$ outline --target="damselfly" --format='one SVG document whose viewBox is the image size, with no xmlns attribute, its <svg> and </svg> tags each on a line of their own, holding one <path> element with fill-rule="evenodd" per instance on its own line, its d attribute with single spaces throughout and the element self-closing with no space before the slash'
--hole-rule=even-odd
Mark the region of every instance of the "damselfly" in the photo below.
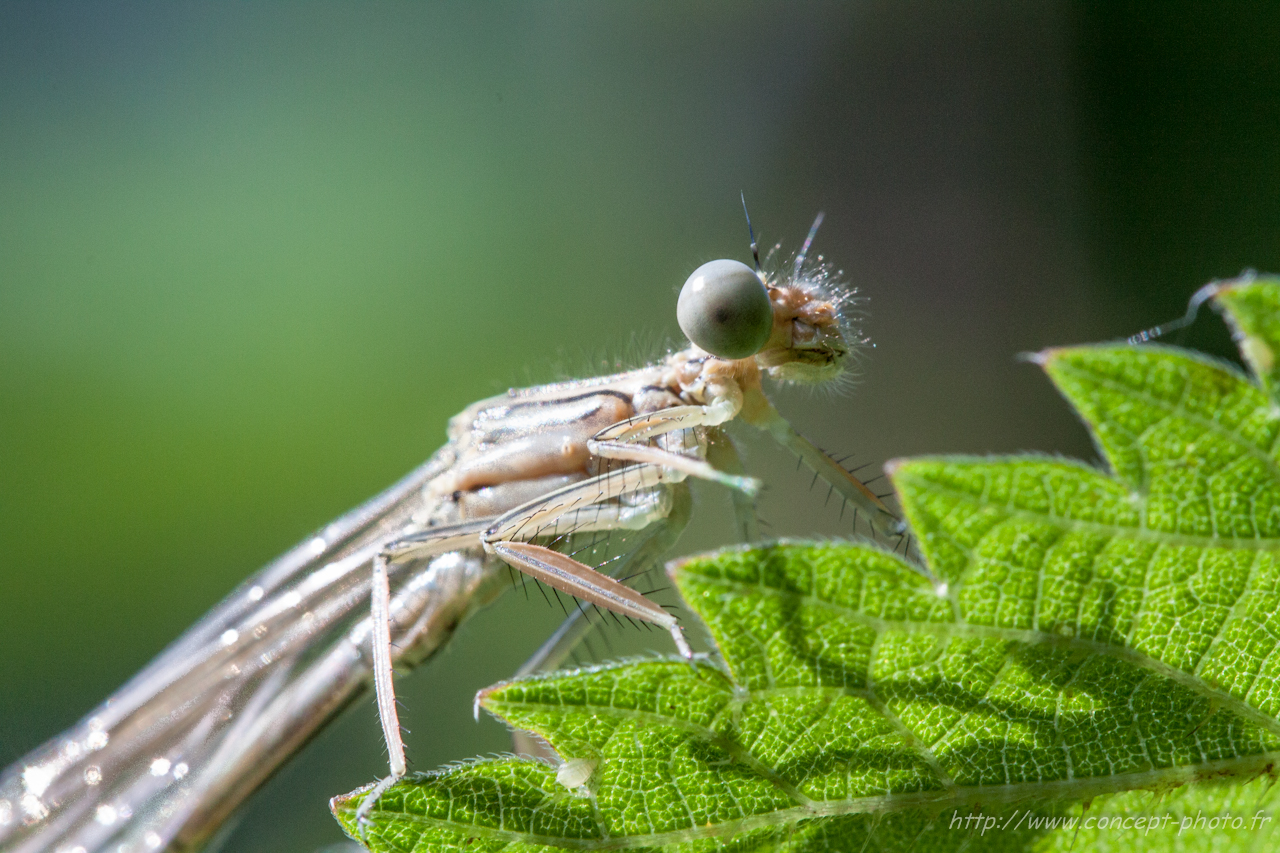
<svg viewBox="0 0 1280 853">
<path fill-rule="evenodd" d="M 743 534 L 755 539 L 754 479 L 746 477 L 722 426 L 737 418 L 761 429 L 802 458 L 881 535 L 899 534 L 900 522 L 864 484 L 795 431 L 764 395 L 761 379 L 820 383 L 837 377 L 858 337 L 848 323 L 851 293 L 822 259 L 808 256 L 817 221 L 799 252 L 790 260 L 762 270 L 753 237 L 755 268 L 727 259 L 702 265 L 688 278 L 678 303 L 678 320 L 692 344 L 652 365 L 614 375 L 521 389 L 474 404 L 450 421 L 447 444 L 402 481 L 332 523 L 254 575 L 76 727 L 33 752 L 0 776 L 0 847 L 7 851 L 142 851 L 198 847 L 251 792 L 373 680 L 391 760 L 391 780 L 404 774 L 405 762 L 392 692 L 392 666 L 411 667 L 441 648 L 461 621 L 505 589 L 512 568 L 591 606 L 665 628 L 684 657 L 693 656 L 675 617 L 632 589 L 574 558 L 573 543 L 586 535 L 633 530 L 638 540 L 617 568 L 633 573 L 662 557 L 688 517 L 687 477 L 728 485 Z M 576 637 L 572 619 L 535 658 L 537 667 L 555 663 Z"/>
</svg>

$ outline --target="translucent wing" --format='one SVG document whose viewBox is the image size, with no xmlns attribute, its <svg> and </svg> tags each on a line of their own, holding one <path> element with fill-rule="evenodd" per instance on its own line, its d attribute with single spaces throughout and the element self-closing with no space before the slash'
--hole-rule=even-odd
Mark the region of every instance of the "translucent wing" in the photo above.
<svg viewBox="0 0 1280 853">
<path fill-rule="evenodd" d="M 252 576 L 81 723 L 32 752 L 0 775 L 0 847 L 7 851 L 90 851 L 108 848 L 125 853 L 199 844 L 258 785 L 359 692 L 368 678 L 368 563 L 382 542 L 403 528 L 419 505 L 422 486 L 452 461 L 448 446 L 392 487 L 338 519 Z M 454 559 L 429 571 L 420 563 L 398 567 L 398 621 L 420 631 L 429 614 L 459 606 L 457 596 L 473 593 L 482 560 L 454 554 Z"/>
</svg>

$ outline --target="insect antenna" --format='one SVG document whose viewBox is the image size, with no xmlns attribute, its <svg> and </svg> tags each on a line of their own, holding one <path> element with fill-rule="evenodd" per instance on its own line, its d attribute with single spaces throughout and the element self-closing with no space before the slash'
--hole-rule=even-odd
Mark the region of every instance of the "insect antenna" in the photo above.
<svg viewBox="0 0 1280 853">
<path fill-rule="evenodd" d="M 797 256 L 794 263 L 793 278 L 798 278 L 800 274 L 805 259 L 818 230 L 824 219 L 824 212 L 819 211 Z"/>
<path fill-rule="evenodd" d="M 761 268 L 761 264 L 758 252 L 758 246 L 750 219 L 745 200 L 745 192 L 740 192 L 745 217 L 748 225 L 751 251 L 754 259 L 756 272 L 760 274 Z"/>
</svg>

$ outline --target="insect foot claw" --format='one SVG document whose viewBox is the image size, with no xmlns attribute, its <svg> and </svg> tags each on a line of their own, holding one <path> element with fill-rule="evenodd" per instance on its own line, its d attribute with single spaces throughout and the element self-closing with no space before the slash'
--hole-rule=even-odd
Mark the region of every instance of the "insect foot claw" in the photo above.
<svg viewBox="0 0 1280 853">
<path fill-rule="evenodd" d="M 389 775 L 376 783 L 364 797 L 356 812 L 355 820 L 358 827 L 361 841 L 367 848 L 367 830 L 374 825 L 368 815 L 387 790 L 403 777 L 395 775 Z"/>
<path fill-rule="evenodd" d="M 669 629 L 674 642 L 678 650 L 682 656 L 692 663 L 693 659 L 693 653 L 691 648 L 685 639 L 682 631 L 678 625 L 672 625 Z"/>
</svg>

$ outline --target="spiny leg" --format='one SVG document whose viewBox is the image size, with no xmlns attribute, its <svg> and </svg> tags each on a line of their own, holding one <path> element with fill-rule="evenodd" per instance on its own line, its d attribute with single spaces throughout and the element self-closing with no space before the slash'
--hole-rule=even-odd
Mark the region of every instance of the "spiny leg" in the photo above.
<svg viewBox="0 0 1280 853">
<path fill-rule="evenodd" d="M 575 530 L 591 529 L 583 524 L 583 511 L 624 495 L 681 479 L 653 466 L 634 465 L 605 473 L 557 488 L 540 497 L 525 503 L 499 516 L 483 529 L 481 539 L 492 541 L 527 541 L 535 537 L 558 535 L 557 525 L 562 518 L 570 521 Z M 642 517 L 628 521 L 620 519 L 613 527 L 642 528 L 647 523 Z"/>
<path fill-rule="evenodd" d="M 381 572 L 382 582 L 374 581 L 372 597 L 375 691 L 391 762 L 391 774 L 379 782 L 363 799 L 355 817 L 361 827 L 367 826 L 367 815 L 383 793 L 403 777 L 407 769 L 396 712 L 390 650 L 389 585 L 386 581 L 386 567 L 389 560 L 415 559 L 477 546 L 547 585 L 623 615 L 659 625 L 668 630 L 681 654 L 689 660 L 693 655 L 674 617 L 626 586 L 565 555 L 524 540 L 555 533 L 562 518 L 580 529 L 588 528 L 580 518 L 581 512 L 638 489 L 650 489 L 673 479 L 661 468 L 638 464 L 555 489 L 500 516 L 417 532 L 388 543 L 375 559 L 374 572 Z M 644 527 L 648 520 L 613 518 L 616 527 L 629 523 Z"/>
<path fill-rule="evenodd" d="M 392 560 L 425 558 L 460 548 L 476 547 L 480 532 L 491 519 L 484 519 L 411 534 L 385 544 L 372 560 L 371 607 L 371 630 L 370 635 L 376 703 L 389 758 L 390 774 L 378 782 L 364 798 L 356 812 L 356 821 L 363 834 L 368 824 L 368 813 L 386 791 L 407 773 L 407 764 L 394 693 L 394 673 L 391 655 L 390 589 L 388 567 Z"/>
<path fill-rule="evenodd" d="M 624 468 L 557 489 L 541 499 L 527 503 L 498 518 L 480 538 L 484 549 L 547 585 L 624 616 L 651 623 L 668 630 L 682 655 L 692 659 L 692 653 L 674 616 L 630 588 L 569 557 L 528 541 L 555 531 L 561 518 L 577 516 L 581 510 L 641 489 L 646 489 L 681 479 L 658 466 L 641 464 Z"/>
<path fill-rule="evenodd" d="M 759 491 L 760 481 L 744 475 L 740 461 L 730 448 L 732 457 L 737 463 L 732 471 L 721 470 L 700 459 L 643 443 L 673 432 L 701 427 L 715 427 L 733 417 L 735 410 L 729 400 L 721 400 L 707 406 L 677 406 L 629 418 L 601 430 L 587 444 L 588 450 L 598 457 L 658 465 L 698 478 L 720 483 L 736 491 L 752 495 Z"/>
<path fill-rule="evenodd" d="M 655 518 L 651 526 L 645 529 L 646 536 L 643 542 L 618 563 L 618 569 L 610 573 L 615 577 L 625 581 L 625 575 L 636 576 L 646 572 L 669 552 L 689 522 L 692 511 L 692 500 L 687 484 L 674 484 L 670 490 L 672 500 L 663 517 Z M 539 672 L 557 669 L 592 629 L 585 610 L 580 607 L 573 612 L 535 654 L 514 673 L 516 678 Z"/>
<path fill-rule="evenodd" d="M 593 438 L 600 441 L 640 442 L 669 432 L 699 426 L 718 426 L 733 418 L 736 413 L 734 406 L 727 400 L 721 400 L 709 405 L 681 405 L 631 417 L 613 424 L 597 433 Z"/>
<path fill-rule="evenodd" d="M 390 625 L 390 592 L 386 557 L 381 553 L 374 558 L 371 594 L 372 628 L 370 639 L 372 650 L 376 701 L 383 734 L 389 756 L 390 772 L 388 776 L 380 780 L 363 800 L 356 813 L 356 820 L 363 836 L 367 823 L 368 813 L 384 793 L 407 773 L 407 766 L 394 693 Z"/>
<path fill-rule="evenodd" d="M 815 471 L 815 475 L 830 484 L 838 494 L 866 512 L 872 529 L 888 536 L 900 537 L 905 529 L 905 524 L 861 481 L 843 468 L 818 447 L 797 432 L 783 416 L 760 393 L 753 400 L 749 422 L 766 431 L 778 442 L 795 453 Z"/>
<path fill-rule="evenodd" d="M 614 441 L 598 441 L 593 439 L 587 442 L 588 449 L 595 455 L 602 458 L 622 460 L 667 468 L 685 475 L 719 483 L 737 491 L 752 495 L 759 491 L 760 482 L 752 477 L 735 475 L 719 471 L 705 461 L 648 445 Z"/>
<path fill-rule="evenodd" d="M 634 590 L 565 555 L 536 544 L 514 541 L 485 542 L 486 549 L 505 561 L 549 586 L 622 615 L 654 624 L 668 630 L 681 655 L 690 660 L 694 656 L 675 617 Z"/>
</svg>

